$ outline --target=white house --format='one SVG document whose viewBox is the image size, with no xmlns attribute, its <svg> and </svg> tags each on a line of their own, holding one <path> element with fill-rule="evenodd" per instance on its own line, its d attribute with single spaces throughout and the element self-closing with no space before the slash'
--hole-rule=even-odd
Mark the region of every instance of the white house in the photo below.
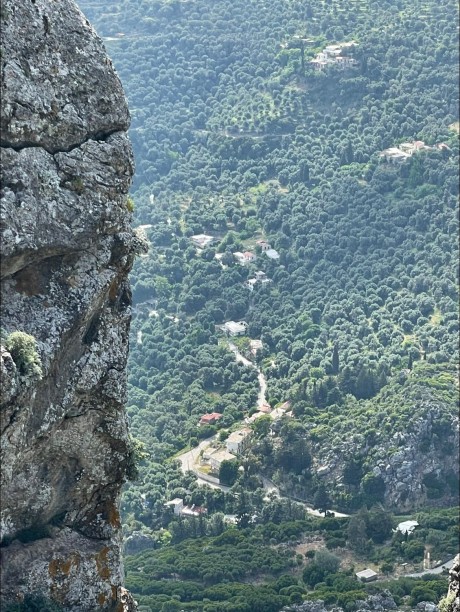
<svg viewBox="0 0 460 612">
<path fill-rule="evenodd" d="M 230 453 L 227 449 L 223 448 L 224 449 L 214 449 L 210 452 L 206 452 L 203 454 L 203 458 L 208 460 L 209 464 L 214 470 L 218 471 L 220 468 L 223 461 L 229 461 L 237 459 L 234 454 Z"/>
<path fill-rule="evenodd" d="M 247 323 L 244 321 L 238 322 L 230 321 L 225 323 L 222 327 L 224 331 L 230 336 L 240 336 L 245 335 L 247 328 Z"/>
<path fill-rule="evenodd" d="M 360 571 L 355 574 L 358 579 L 362 582 L 370 582 L 377 579 L 378 575 L 376 572 L 371 569 L 367 569 Z"/>
<path fill-rule="evenodd" d="M 252 279 L 248 279 L 244 284 L 250 291 L 253 291 L 254 289 L 255 284 L 257 283 L 257 279 L 253 278 Z"/>
<path fill-rule="evenodd" d="M 413 520 L 410 520 L 399 523 L 395 531 L 398 531 L 403 534 L 411 534 L 419 524 L 417 521 Z"/>
<path fill-rule="evenodd" d="M 250 440 L 252 436 L 252 430 L 246 427 L 236 431 L 230 434 L 226 441 L 227 450 L 231 453 L 238 455 L 245 451 L 250 445 Z"/>
<path fill-rule="evenodd" d="M 401 163 L 411 157 L 411 154 L 401 150 L 396 147 L 391 147 L 386 149 L 380 153 L 380 157 L 384 158 L 388 161 L 392 163 Z"/>
<path fill-rule="evenodd" d="M 203 234 L 198 234 L 200 235 L 195 235 L 191 236 L 191 239 L 194 244 L 199 248 L 203 249 L 211 245 L 215 240 L 216 239 L 212 236 Z"/>
<path fill-rule="evenodd" d="M 246 263 L 250 263 L 254 262 L 257 258 L 257 256 L 253 253 L 249 251 L 243 252 L 245 264 Z"/>
<path fill-rule="evenodd" d="M 163 504 L 167 507 L 172 507 L 175 515 L 179 515 L 178 516 L 182 514 L 183 506 L 184 508 L 183 500 L 178 498 L 177 498 Z"/>
<path fill-rule="evenodd" d="M 206 508 L 194 505 L 190 506 L 185 506 L 182 499 L 177 498 L 163 504 L 166 507 L 172 507 L 175 515 L 180 516 L 184 515 L 187 516 L 192 516 L 196 517 L 207 512 Z"/>
<path fill-rule="evenodd" d="M 266 273 L 260 270 L 255 273 L 255 279 L 261 281 L 266 279 Z"/>
</svg>

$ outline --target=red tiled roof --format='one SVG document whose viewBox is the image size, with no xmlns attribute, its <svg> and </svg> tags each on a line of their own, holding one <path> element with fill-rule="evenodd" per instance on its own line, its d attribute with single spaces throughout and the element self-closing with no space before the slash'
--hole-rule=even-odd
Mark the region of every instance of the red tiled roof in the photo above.
<svg viewBox="0 0 460 612">
<path fill-rule="evenodd" d="M 207 422 L 211 421 L 216 420 L 222 417 L 222 414 L 220 413 L 213 413 L 209 414 L 206 414 L 201 417 L 200 422 Z"/>
</svg>

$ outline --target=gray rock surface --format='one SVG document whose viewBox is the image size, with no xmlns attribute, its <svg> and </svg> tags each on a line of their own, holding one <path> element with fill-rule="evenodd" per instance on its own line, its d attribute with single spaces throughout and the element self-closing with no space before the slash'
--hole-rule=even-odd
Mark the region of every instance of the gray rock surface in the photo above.
<svg viewBox="0 0 460 612">
<path fill-rule="evenodd" d="M 72 1 L 32 0 L 28 2 L 1 1 L 2 48 L 1 105 L 2 171 L 0 225 L 1 263 L 1 324 L 4 336 L 19 330 L 35 338 L 43 376 L 25 373 L 4 346 L 0 353 L 1 483 L 1 597 L 4 601 L 20 601 L 26 593 L 41 593 L 60 602 L 67 610 L 134 610 L 134 602 L 122 587 L 121 537 L 118 507 L 120 489 L 133 465 L 124 409 L 131 296 L 127 276 L 135 254 L 142 245 L 131 229 L 126 200 L 133 172 L 132 150 L 126 133 L 130 120 L 122 88 L 98 36 Z"/>
<path fill-rule="evenodd" d="M 401 511 L 411 511 L 415 508 L 444 505 L 455 505 L 459 498 L 446 486 L 443 498 L 430 499 L 425 483 L 427 478 L 438 478 L 442 481 L 447 474 L 458 475 L 459 437 L 459 421 L 458 414 L 446 417 L 446 411 L 439 401 L 428 397 L 417 401 L 413 411 L 419 416 L 408 423 L 406 429 L 397 433 L 392 440 L 378 432 L 372 445 L 366 445 L 363 436 L 356 435 L 351 428 L 341 438 L 337 437 L 332 445 L 326 440 L 314 446 L 315 461 L 313 466 L 318 476 L 321 476 L 322 465 L 332 466 L 327 480 L 334 483 L 330 488 L 340 487 L 343 482 L 343 466 L 351 457 L 364 458 L 370 472 L 382 478 L 385 484 L 385 504 L 389 509 Z M 450 422 L 441 444 L 436 444 L 435 430 L 437 424 L 447 418 Z M 429 443 L 425 448 L 421 442 L 428 439 Z"/>
<path fill-rule="evenodd" d="M 455 559 L 452 567 L 449 572 L 449 583 L 448 592 L 445 598 L 443 598 L 439 604 L 439 608 L 440 612 L 460 612 L 460 555 L 457 555 Z"/>
<path fill-rule="evenodd" d="M 383 591 L 382 593 L 375 595 L 368 596 L 365 600 L 356 602 L 356 608 L 357 612 L 380 612 L 391 611 L 398 612 L 398 608 L 394 600 L 389 591 Z M 341 607 L 334 607 L 326 606 L 322 600 L 317 600 L 315 601 L 306 601 L 301 604 L 297 604 L 283 608 L 283 612 L 344 612 Z"/>
</svg>

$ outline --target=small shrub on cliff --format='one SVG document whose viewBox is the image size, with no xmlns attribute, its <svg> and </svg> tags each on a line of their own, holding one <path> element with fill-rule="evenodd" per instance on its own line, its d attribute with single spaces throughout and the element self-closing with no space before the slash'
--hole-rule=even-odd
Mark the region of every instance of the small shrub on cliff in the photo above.
<svg viewBox="0 0 460 612">
<path fill-rule="evenodd" d="M 449 612 L 454 610 L 455 594 L 455 592 L 451 591 L 447 596 L 442 599 L 441 600 L 438 605 L 439 612 Z"/>
<path fill-rule="evenodd" d="M 131 436 L 130 437 L 130 447 L 126 471 L 127 478 L 131 481 L 133 481 L 137 479 L 139 475 L 139 464 L 144 460 L 150 456 L 143 442 Z"/>
<path fill-rule="evenodd" d="M 126 206 L 127 210 L 131 213 L 134 212 L 135 206 L 134 201 L 129 195 L 126 200 Z"/>
<path fill-rule="evenodd" d="M 42 377 L 41 359 L 37 351 L 36 341 L 34 337 L 24 332 L 16 331 L 8 335 L 5 344 L 6 348 L 10 353 L 21 375 L 32 376 L 40 378 Z"/>
</svg>

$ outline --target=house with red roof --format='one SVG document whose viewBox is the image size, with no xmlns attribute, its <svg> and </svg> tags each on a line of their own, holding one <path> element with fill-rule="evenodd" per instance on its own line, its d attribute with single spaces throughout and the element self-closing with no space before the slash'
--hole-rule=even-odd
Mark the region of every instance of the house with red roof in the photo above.
<svg viewBox="0 0 460 612">
<path fill-rule="evenodd" d="M 199 423 L 199 425 L 212 425 L 216 423 L 223 415 L 220 413 L 215 412 L 215 413 L 206 414 L 201 417 Z"/>
</svg>

